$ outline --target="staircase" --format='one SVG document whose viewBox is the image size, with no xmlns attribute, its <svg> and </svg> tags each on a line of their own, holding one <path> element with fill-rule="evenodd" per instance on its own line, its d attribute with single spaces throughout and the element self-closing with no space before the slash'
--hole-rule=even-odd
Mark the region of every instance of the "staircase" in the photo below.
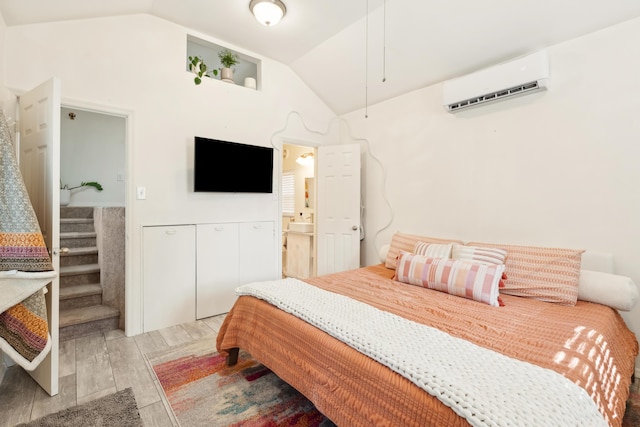
<svg viewBox="0 0 640 427">
<path fill-rule="evenodd" d="M 61 249 L 60 268 L 60 341 L 63 341 L 100 332 L 118 329 L 120 310 L 102 304 L 102 287 L 100 281 L 100 267 L 98 261 L 98 251 L 95 232 L 92 207 L 61 207 L 60 214 L 60 248 L 68 248 L 68 253 Z"/>
</svg>

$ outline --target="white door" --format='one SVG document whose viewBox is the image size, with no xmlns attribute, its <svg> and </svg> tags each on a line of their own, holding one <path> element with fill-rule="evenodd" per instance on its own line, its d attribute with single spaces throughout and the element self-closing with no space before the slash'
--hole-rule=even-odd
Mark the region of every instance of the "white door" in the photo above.
<svg viewBox="0 0 640 427">
<path fill-rule="evenodd" d="M 360 264 L 360 148 L 359 144 L 341 145 L 318 147 L 317 178 L 318 206 L 316 210 L 318 275 L 333 273 L 358 268 Z"/>
<path fill-rule="evenodd" d="M 20 137 L 19 162 L 22 175 L 45 241 L 51 255 L 54 269 L 59 272 L 59 223 L 60 141 L 60 80 L 53 78 L 20 97 L 19 108 Z M 47 393 L 54 396 L 58 391 L 59 275 L 47 285 L 48 291 L 46 298 L 50 334 L 52 338 L 51 352 L 31 375 Z"/>
</svg>

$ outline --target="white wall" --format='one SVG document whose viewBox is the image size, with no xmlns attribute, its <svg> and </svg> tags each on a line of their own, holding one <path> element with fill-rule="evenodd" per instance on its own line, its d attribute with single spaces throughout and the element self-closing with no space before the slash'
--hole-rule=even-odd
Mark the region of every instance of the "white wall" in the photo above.
<svg viewBox="0 0 640 427">
<path fill-rule="evenodd" d="M 82 182 L 96 181 L 102 185 L 103 191 L 98 191 L 91 187 L 83 187 L 73 190 L 69 206 L 125 206 L 126 153 L 125 149 L 126 131 L 126 121 L 124 117 L 93 112 L 80 109 L 62 107 L 61 112 L 60 173 L 62 182 L 70 187 L 78 186 Z M 74 120 L 69 117 L 70 113 L 74 114 Z"/>
<path fill-rule="evenodd" d="M 193 139 L 195 135 L 264 146 L 271 145 L 272 134 L 303 141 L 308 136 L 302 127 L 288 123 L 288 111 L 299 111 L 312 128 L 324 127 L 335 116 L 319 99 L 287 66 L 263 58 L 261 91 L 255 91 L 215 80 L 205 80 L 199 87 L 193 84 L 193 75 L 185 71 L 187 29 L 148 15 L 128 16 L 11 27 L 6 30 L 6 86 L 17 91 L 27 90 L 55 75 L 61 79 L 63 103 L 68 106 L 89 105 L 109 107 L 129 114 L 127 160 L 129 166 L 127 188 L 127 334 L 141 333 L 141 227 L 145 225 L 232 221 L 271 220 L 281 223 L 277 195 L 226 195 L 193 193 Z M 134 200 L 136 186 L 146 186 L 147 200 Z M 280 168 L 280 156 L 275 156 L 275 170 Z M 233 50 L 244 52 L 236 46 L 227 45 Z M 321 143 L 332 142 L 329 135 Z M 207 39 L 204 35 L 193 32 L 197 37 Z M 280 252 L 280 241 L 273 250 Z M 223 41 L 208 39 L 224 46 Z M 247 51 L 250 56 L 260 57 Z"/>
<path fill-rule="evenodd" d="M 382 160 L 384 169 L 370 161 L 365 172 L 365 228 L 368 232 L 363 248 L 364 265 L 378 263 L 378 248 L 389 241 L 394 232 L 399 231 L 454 239 L 575 248 L 614 253 L 616 273 L 629 276 L 640 284 L 640 111 L 640 46 L 630 41 L 640 39 L 640 19 L 636 19 L 550 48 L 551 85 L 548 91 L 452 115 L 443 111 L 441 104 L 441 85 L 434 85 L 370 107 L 368 120 L 360 110 L 345 116 L 356 134 L 367 136 L 372 153 Z M 640 309 L 622 315 L 637 336 L 640 331 Z M 391 225 L 382 231 L 376 242 L 372 237 L 391 220 Z M 384 196 L 390 201 L 393 213 L 386 206 Z M 386 188 L 380 188 L 386 171 Z"/>
</svg>

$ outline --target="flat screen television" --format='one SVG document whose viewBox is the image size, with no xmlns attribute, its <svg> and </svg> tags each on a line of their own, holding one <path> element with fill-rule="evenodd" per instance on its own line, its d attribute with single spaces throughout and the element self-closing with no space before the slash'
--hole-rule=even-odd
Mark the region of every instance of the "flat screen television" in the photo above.
<svg viewBox="0 0 640 427">
<path fill-rule="evenodd" d="M 273 183 L 273 148 L 257 146 L 195 136 L 194 142 L 194 192 L 201 192 L 266 193 L 272 193 Z"/>
</svg>

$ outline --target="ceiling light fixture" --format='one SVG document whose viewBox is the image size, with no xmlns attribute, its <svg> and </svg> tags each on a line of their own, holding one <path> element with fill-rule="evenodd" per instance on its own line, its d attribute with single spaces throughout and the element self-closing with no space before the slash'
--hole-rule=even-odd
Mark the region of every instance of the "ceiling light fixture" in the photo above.
<svg viewBox="0 0 640 427">
<path fill-rule="evenodd" d="M 256 19 L 262 24 L 266 26 L 274 26 L 286 15 L 286 7 L 281 0 L 251 0 L 249 7 Z"/>
</svg>

